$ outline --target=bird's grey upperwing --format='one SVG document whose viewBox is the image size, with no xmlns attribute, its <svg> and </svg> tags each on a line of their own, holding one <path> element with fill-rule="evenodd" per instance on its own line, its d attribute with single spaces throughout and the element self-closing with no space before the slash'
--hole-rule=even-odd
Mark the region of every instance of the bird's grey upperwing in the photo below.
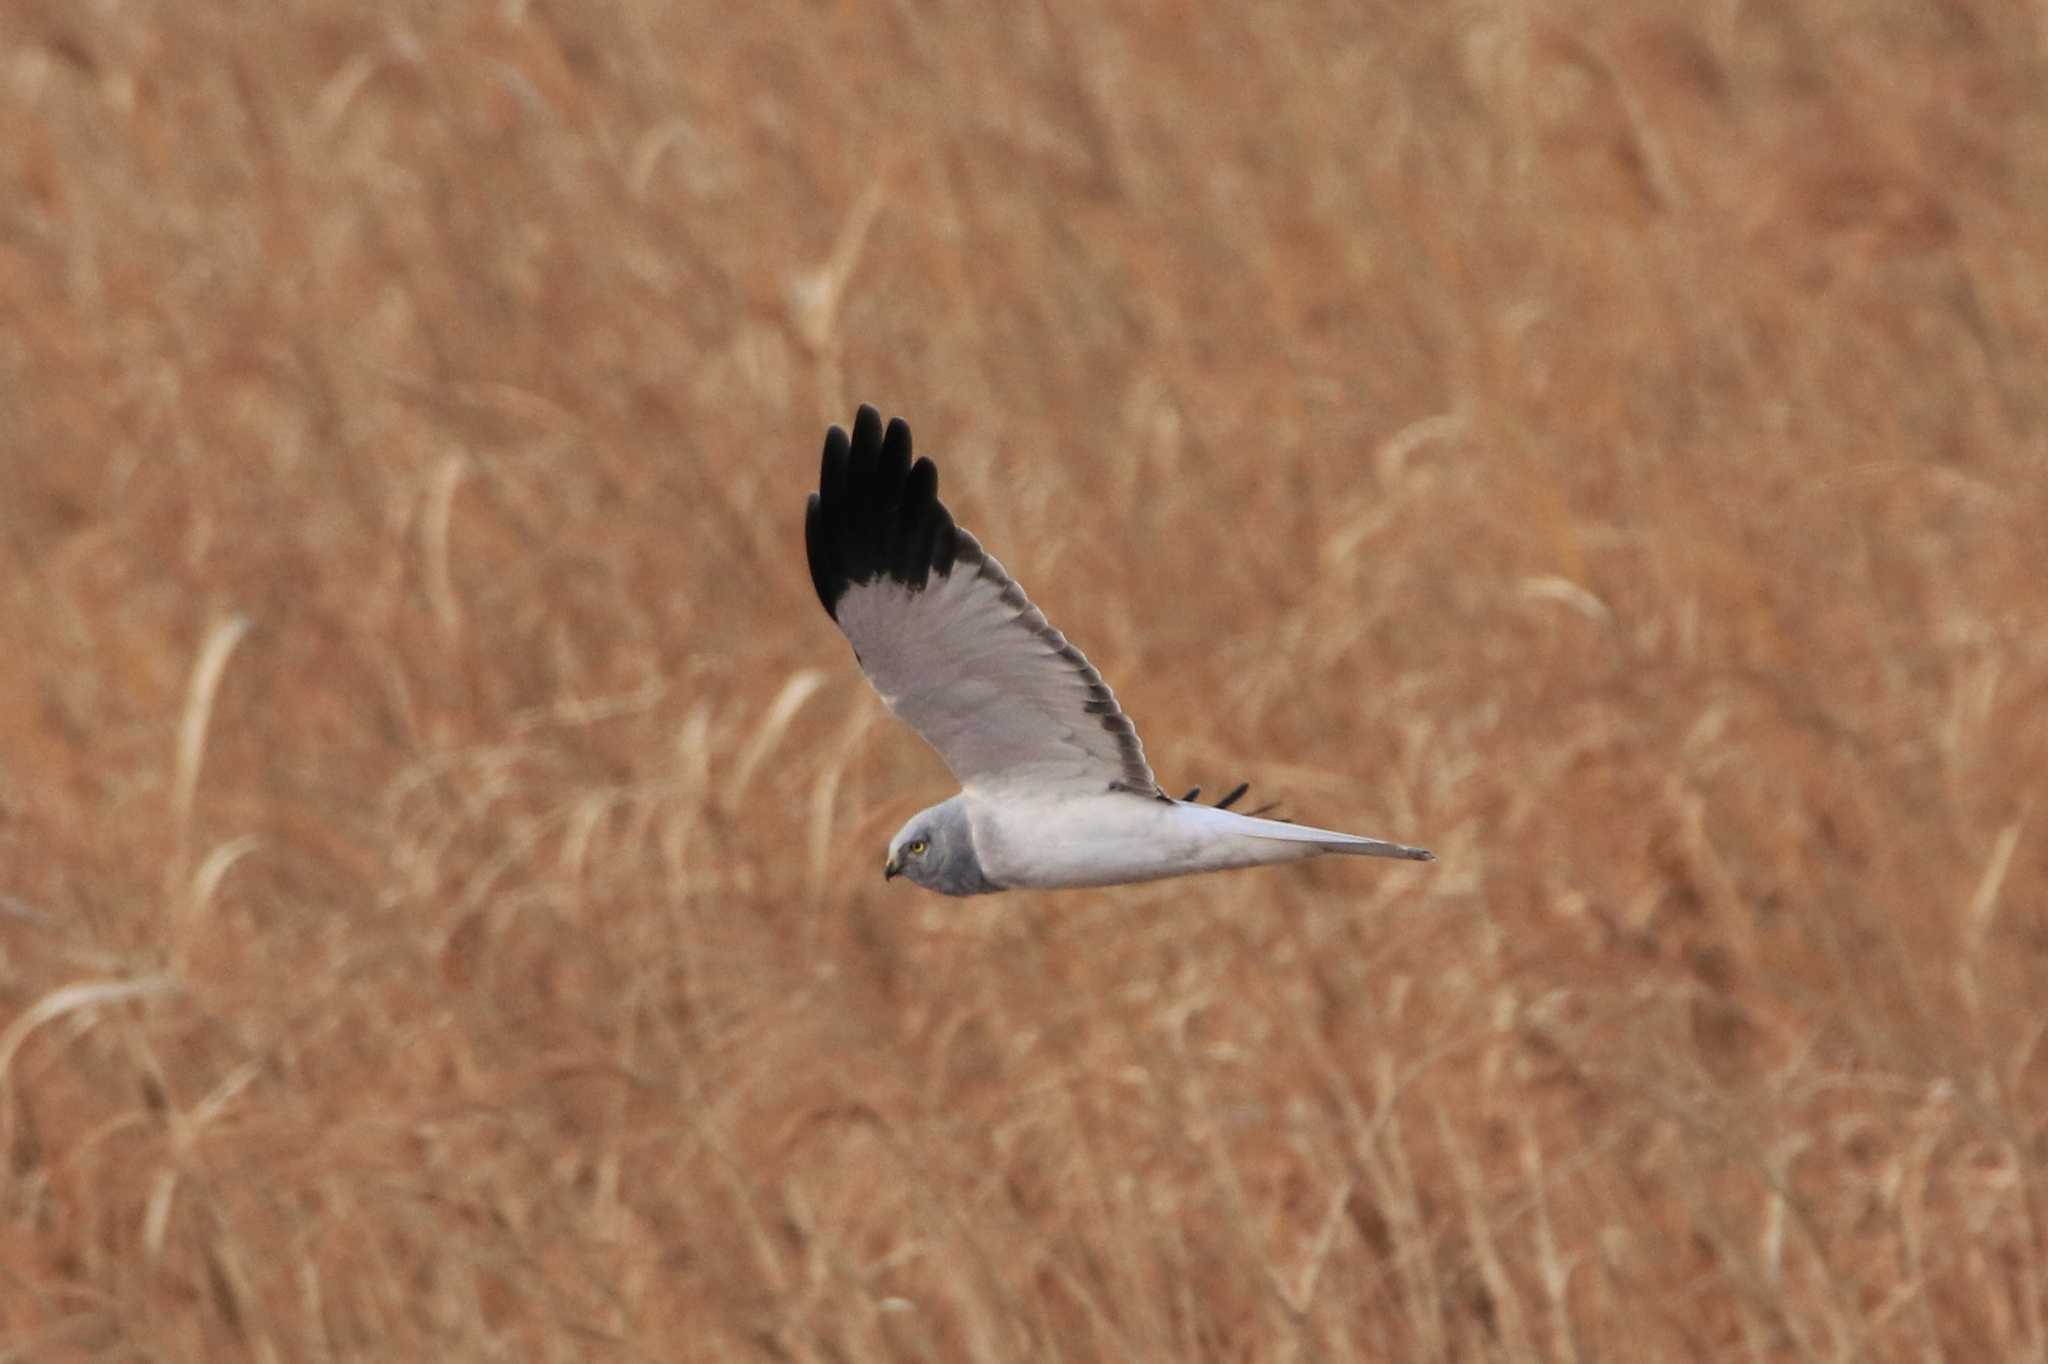
<svg viewBox="0 0 2048 1364">
<path fill-rule="evenodd" d="M 861 406 L 850 435 L 835 424 L 825 438 L 819 487 L 807 502 L 806 539 L 810 570 L 819 599 L 851 643 L 862 670 L 889 707 L 933 747 L 965 788 L 984 787 L 1000 779 L 1161 795 L 1134 727 L 1095 668 L 1050 624 L 993 556 L 955 522 L 937 496 L 937 469 L 927 457 L 913 460 L 910 429 L 899 417 L 885 426 L 873 406 Z"/>
</svg>

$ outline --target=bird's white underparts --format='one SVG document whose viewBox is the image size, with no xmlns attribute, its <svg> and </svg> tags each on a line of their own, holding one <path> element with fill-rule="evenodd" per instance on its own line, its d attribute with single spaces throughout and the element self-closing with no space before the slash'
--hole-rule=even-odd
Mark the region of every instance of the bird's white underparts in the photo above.
<svg viewBox="0 0 2048 1364">
<path fill-rule="evenodd" d="M 850 433 L 834 425 L 826 435 L 818 490 L 808 498 L 806 537 L 810 571 L 820 600 L 851 643 L 862 670 L 890 709 L 931 744 L 962 786 L 960 793 L 912 817 L 891 841 L 883 872 L 955 896 L 1021 888 L 1096 887 L 1339 854 L 1433 861 L 1426 849 L 1231 811 L 1240 788 L 1215 806 L 1167 796 L 1147 763 L 1135 728 L 1096 669 L 1046 620 L 995 558 L 954 521 L 937 496 L 937 470 L 928 458 L 913 459 L 909 426 L 863 405 Z"/>
</svg>

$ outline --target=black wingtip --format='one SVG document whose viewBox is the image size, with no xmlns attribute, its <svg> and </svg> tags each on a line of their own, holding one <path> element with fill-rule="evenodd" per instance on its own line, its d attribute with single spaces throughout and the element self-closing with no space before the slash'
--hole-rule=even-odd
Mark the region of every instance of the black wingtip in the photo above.
<svg viewBox="0 0 2048 1364">
<path fill-rule="evenodd" d="M 873 406 L 865 403 L 858 406 L 852 434 L 852 443 L 855 450 L 867 452 L 871 455 L 879 446 L 882 429 L 882 421 L 879 411 Z"/>
<path fill-rule="evenodd" d="M 808 495 L 805 521 L 808 564 L 814 587 L 829 614 L 835 614 L 836 595 L 831 591 L 832 573 L 830 559 L 824 552 L 825 538 L 821 531 L 821 494 L 814 492 Z"/>
<path fill-rule="evenodd" d="M 825 609 L 836 618 L 837 604 L 851 586 L 884 577 L 918 591 L 926 587 L 932 574 L 950 573 L 958 553 L 958 530 L 937 495 L 938 471 L 930 459 L 914 459 L 910 427 L 899 417 L 884 424 L 878 409 L 864 403 L 858 410 L 850 433 L 835 425 L 828 429 L 821 460 L 819 490 L 809 498 L 806 514 L 806 549 L 814 586 Z"/>
</svg>

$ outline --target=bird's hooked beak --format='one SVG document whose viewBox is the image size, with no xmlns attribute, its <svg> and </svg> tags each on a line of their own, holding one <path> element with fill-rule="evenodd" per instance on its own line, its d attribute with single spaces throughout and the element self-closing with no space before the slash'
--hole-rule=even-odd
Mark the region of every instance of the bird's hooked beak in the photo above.
<svg viewBox="0 0 2048 1364">
<path fill-rule="evenodd" d="M 895 858 L 891 857 L 885 864 L 883 871 L 885 882 L 893 879 L 901 873 L 902 869 L 899 863 Z"/>
</svg>

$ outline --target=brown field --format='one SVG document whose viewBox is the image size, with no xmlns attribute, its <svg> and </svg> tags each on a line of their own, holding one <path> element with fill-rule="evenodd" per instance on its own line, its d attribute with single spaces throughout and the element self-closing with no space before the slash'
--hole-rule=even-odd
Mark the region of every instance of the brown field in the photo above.
<svg viewBox="0 0 2048 1364">
<path fill-rule="evenodd" d="M 2044 1361 L 2048 1344 L 2048 18 L 2000 0 L 1188 5 L 306 3 L 273 6 L 27 0 L 0 15 L 0 1361 L 105 1361 Z M 1253 784 L 1302 818 L 1435 846 L 1438 865 L 1328 862 L 1104 892 L 946 901 L 877 876 L 888 833 L 951 781 L 869 693 L 805 577 L 800 516 L 823 427 L 865 400 L 910 418 L 953 506 L 1118 688 L 1168 786 Z"/>
</svg>

